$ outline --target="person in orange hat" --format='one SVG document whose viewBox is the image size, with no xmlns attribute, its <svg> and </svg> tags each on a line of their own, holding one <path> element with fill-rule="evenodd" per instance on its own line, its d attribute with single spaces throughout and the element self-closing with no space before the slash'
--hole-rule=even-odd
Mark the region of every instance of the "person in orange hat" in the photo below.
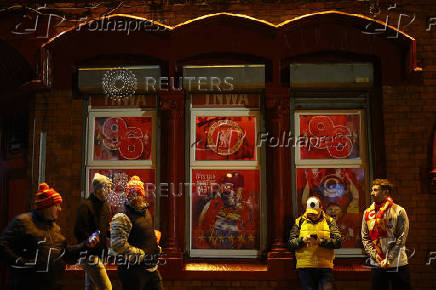
<svg viewBox="0 0 436 290">
<path fill-rule="evenodd" d="M 0 258 L 9 265 L 10 271 L 9 289 L 19 290 L 26 289 L 59 289 L 60 287 L 58 283 L 65 269 L 65 265 L 64 261 L 75 264 L 81 252 L 93 247 L 98 240 L 98 236 L 94 239 L 86 241 L 80 244 L 72 246 L 67 246 L 65 237 L 61 234 L 59 225 L 55 224 L 61 211 L 62 198 L 60 194 L 50 187 L 45 183 L 41 183 L 35 196 L 33 206 L 33 211 L 21 214 L 14 218 L 3 232 L 0 238 Z"/>
<path fill-rule="evenodd" d="M 117 256 L 117 262 L 118 274 L 123 290 L 138 289 L 163 289 L 162 280 L 158 270 L 158 259 L 161 252 L 155 232 L 151 215 L 148 209 L 149 205 L 145 199 L 145 194 L 144 185 L 138 176 L 133 176 L 127 184 L 126 191 L 127 202 L 125 204 L 125 208 L 124 213 L 119 213 L 114 216 L 110 224 L 111 240 L 111 247 Z M 124 257 L 123 262 L 119 262 L 118 256 Z"/>
</svg>

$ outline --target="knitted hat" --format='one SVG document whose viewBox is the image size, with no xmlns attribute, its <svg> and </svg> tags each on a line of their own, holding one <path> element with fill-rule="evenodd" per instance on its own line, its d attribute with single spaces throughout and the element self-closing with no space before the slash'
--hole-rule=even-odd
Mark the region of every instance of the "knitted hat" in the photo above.
<svg viewBox="0 0 436 290">
<path fill-rule="evenodd" d="M 49 185 L 45 183 L 41 183 L 39 186 L 38 191 L 35 195 L 34 202 L 34 209 L 38 210 L 52 207 L 53 205 L 62 203 L 62 199 L 61 195 L 52 188 L 49 188 Z"/>
<path fill-rule="evenodd" d="M 140 179 L 138 176 L 133 176 L 127 184 L 126 189 L 126 195 L 129 200 L 133 200 L 136 196 L 140 195 L 144 197 L 145 195 L 144 184 Z"/>
<path fill-rule="evenodd" d="M 111 180 L 107 177 L 104 175 L 97 173 L 95 173 L 92 183 L 93 189 L 96 190 L 103 188 L 107 186 L 111 186 L 112 184 Z"/>
</svg>

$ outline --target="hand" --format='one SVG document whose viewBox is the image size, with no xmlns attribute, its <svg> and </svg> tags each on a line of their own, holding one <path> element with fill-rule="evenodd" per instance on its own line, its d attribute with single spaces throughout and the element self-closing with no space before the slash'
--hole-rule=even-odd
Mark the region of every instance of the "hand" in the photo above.
<svg viewBox="0 0 436 290">
<path fill-rule="evenodd" d="M 157 240 L 158 245 L 161 238 L 161 232 L 157 230 L 154 230 L 155 235 L 157 239 Z"/>
<path fill-rule="evenodd" d="M 390 264 L 388 260 L 387 259 L 383 259 L 385 260 L 382 260 L 380 264 L 381 268 L 389 268 L 390 266 Z"/>
<path fill-rule="evenodd" d="M 315 239 L 309 235 L 309 236 L 304 237 L 303 240 L 306 244 L 309 247 L 314 246 L 319 244 L 317 243 L 319 243 L 317 239 Z"/>
</svg>

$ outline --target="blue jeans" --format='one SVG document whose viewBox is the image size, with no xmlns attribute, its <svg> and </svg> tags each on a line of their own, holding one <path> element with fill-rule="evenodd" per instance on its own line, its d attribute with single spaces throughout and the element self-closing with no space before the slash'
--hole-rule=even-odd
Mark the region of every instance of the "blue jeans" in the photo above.
<svg viewBox="0 0 436 290">
<path fill-rule="evenodd" d="M 301 286 L 303 290 L 334 290 L 334 282 L 332 269 L 328 268 L 298 268 L 298 275 L 300 280 Z"/>
</svg>

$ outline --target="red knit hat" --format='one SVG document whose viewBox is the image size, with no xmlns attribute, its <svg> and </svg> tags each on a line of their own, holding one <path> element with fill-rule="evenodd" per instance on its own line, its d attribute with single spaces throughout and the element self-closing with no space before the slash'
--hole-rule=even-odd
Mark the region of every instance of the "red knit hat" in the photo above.
<svg viewBox="0 0 436 290">
<path fill-rule="evenodd" d="M 140 179 L 138 176 L 133 176 L 127 184 L 126 193 L 127 198 L 130 200 L 134 199 L 137 195 L 145 196 L 144 184 Z"/>
<path fill-rule="evenodd" d="M 45 183 L 41 183 L 39 186 L 38 191 L 35 196 L 34 201 L 34 209 L 38 210 L 48 208 L 56 204 L 60 204 L 62 203 L 62 199 L 61 195 L 52 188 L 49 188 L 49 185 Z"/>
</svg>

